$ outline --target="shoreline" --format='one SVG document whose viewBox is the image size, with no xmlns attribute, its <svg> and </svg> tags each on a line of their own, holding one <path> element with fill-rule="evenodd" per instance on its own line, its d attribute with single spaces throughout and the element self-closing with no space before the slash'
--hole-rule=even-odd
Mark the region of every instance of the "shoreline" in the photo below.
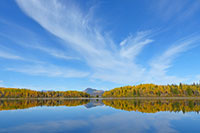
<svg viewBox="0 0 200 133">
<path fill-rule="evenodd" d="M 99 99 L 103 100 L 105 99 L 109 100 L 118 99 L 124 100 L 139 99 L 150 99 L 148 100 L 155 99 L 176 99 L 174 100 L 179 99 L 200 99 L 200 95 L 199 97 L 108 97 L 104 98 L 106 97 L 102 98 L 83 98 L 85 97 L 79 98 L 0 98 L 0 100 L 86 100 Z"/>
</svg>

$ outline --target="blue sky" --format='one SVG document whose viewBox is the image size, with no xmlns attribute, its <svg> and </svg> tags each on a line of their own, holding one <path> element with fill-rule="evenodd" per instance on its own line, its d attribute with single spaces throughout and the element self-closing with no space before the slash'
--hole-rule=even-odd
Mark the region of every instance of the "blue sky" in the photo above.
<svg viewBox="0 0 200 133">
<path fill-rule="evenodd" d="M 126 2 L 119 0 L 101 0 L 97 1 L 93 0 L 84 1 L 78 0 L 15 0 L 0 0 L 0 86 L 11 87 L 29 88 L 39 90 L 51 89 L 62 90 L 82 90 L 89 87 L 107 90 L 116 87 L 126 85 L 131 85 L 143 83 L 170 84 L 175 83 L 191 83 L 200 81 L 200 64 L 199 60 L 200 56 L 200 1 L 182 0 L 176 0 L 172 1 L 166 0 L 159 1 L 155 0 L 127 0 Z"/>
</svg>

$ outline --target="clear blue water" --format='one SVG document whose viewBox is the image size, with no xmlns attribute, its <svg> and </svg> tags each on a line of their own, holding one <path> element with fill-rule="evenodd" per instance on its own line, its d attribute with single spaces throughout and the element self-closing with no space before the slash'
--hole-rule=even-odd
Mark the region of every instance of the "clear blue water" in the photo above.
<svg viewBox="0 0 200 133">
<path fill-rule="evenodd" d="M 120 100 L 116 101 L 107 101 L 107 102 L 99 100 L 93 100 L 77 104 L 72 104 L 65 103 L 65 105 L 61 104 L 57 104 L 57 106 L 45 102 L 41 105 L 31 105 L 35 102 L 19 102 L 15 103 L 12 101 L 0 101 L 0 132 L 29 133 L 33 133 L 37 132 L 41 133 L 46 132 L 55 132 L 59 133 L 72 132 L 77 132 L 84 133 L 82 132 L 107 133 L 130 133 L 134 132 L 139 133 L 152 133 L 156 132 L 161 133 L 174 133 L 178 132 L 185 133 L 200 133 L 200 116 L 198 113 L 198 109 L 200 108 L 198 104 L 199 101 L 193 101 L 191 102 L 186 100 L 184 101 L 153 101 L 149 100 L 143 101 L 143 100 L 136 104 L 131 104 L 135 101 L 125 100 L 121 102 Z M 112 102 L 112 106 L 107 104 Z M 118 104 L 122 107 L 119 108 Z M 182 110 L 176 111 L 181 108 Z"/>
</svg>

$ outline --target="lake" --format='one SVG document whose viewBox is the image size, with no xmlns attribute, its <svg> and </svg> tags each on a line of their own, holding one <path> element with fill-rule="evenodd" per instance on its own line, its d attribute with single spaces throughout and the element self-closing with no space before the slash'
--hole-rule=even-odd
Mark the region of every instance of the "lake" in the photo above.
<svg viewBox="0 0 200 133">
<path fill-rule="evenodd" d="M 144 133 L 152 133 L 156 132 L 161 133 L 176 133 L 180 132 L 187 133 L 196 133 L 200 132 L 200 117 L 199 113 L 200 109 L 200 99 L 70 99 L 63 99 L 57 100 L 53 99 L 39 100 L 30 99 L 26 100 L 16 100 L 0 100 L 0 132 L 3 133 L 11 132 L 18 133 L 53 132 L 61 133 L 70 132 L 78 132 L 111 133 L 115 132 L 124 133 L 129 132 Z"/>
</svg>

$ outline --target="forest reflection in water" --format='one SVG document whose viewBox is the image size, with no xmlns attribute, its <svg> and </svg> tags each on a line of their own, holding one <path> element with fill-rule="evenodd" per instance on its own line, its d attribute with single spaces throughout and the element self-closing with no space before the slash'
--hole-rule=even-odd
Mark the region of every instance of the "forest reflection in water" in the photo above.
<svg viewBox="0 0 200 133">
<path fill-rule="evenodd" d="M 69 106 L 67 107 L 74 106 L 78 106 L 82 105 L 86 107 L 86 108 L 90 108 L 98 106 L 108 106 L 113 108 L 122 110 L 127 111 L 134 111 L 146 113 L 154 113 L 162 111 L 177 112 L 184 112 L 182 113 L 191 112 L 195 112 L 199 113 L 200 109 L 200 99 L 36 99 L 13 99 L 11 100 L 0 100 L 0 111 L 7 110 L 13 110 L 30 108 L 40 106 Z"/>
</svg>

